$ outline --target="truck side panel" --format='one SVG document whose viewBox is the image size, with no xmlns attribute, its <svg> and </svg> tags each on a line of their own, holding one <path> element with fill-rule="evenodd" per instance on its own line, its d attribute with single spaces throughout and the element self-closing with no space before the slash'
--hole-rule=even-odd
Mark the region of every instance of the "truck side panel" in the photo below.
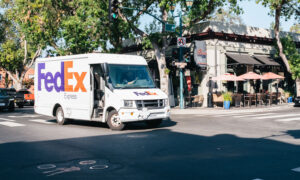
<svg viewBox="0 0 300 180">
<path fill-rule="evenodd" d="M 58 61 L 60 60 L 52 61 L 36 62 L 35 79 L 35 112 L 41 114 L 52 116 L 53 114 L 53 109 L 56 105 L 60 105 L 63 109 L 65 117 L 75 119 L 90 120 L 90 78 L 89 65 L 85 62 L 84 61 L 88 59 L 82 60 L 75 60 L 77 61 L 70 60 Z"/>
</svg>

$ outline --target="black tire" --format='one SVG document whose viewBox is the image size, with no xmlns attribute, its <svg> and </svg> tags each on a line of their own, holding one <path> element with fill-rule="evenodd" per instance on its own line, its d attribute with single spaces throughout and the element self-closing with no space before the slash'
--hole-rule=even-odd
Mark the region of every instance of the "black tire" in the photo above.
<svg viewBox="0 0 300 180">
<path fill-rule="evenodd" d="M 19 108 L 23 108 L 24 106 L 24 104 L 23 103 L 19 103 L 17 104 Z"/>
<path fill-rule="evenodd" d="M 56 114 L 56 120 L 59 125 L 65 125 L 67 123 L 67 119 L 64 117 L 64 113 L 62 107 L 58 107 L 56 110 L 55 116 Z"/>
<path fill-rule="evenodd" d="M 8 110 L 8 111 L 12 112 L 16 109 L 15 108 L 14 102 L 11 102 L 9 107 Z"/>
<path fill-rule="evenodd" d="M 108 113 L 107 123 L 110 129 L 113 130 L 117 130 L 119 131 L 124 129 L 125 128 L 125 124 L 120 121 L 120 120 L 115 117 L 116 116 L 118 116 L 118 114 L 116 110 L 113 110 Z"/>
<path fill-rule="evenodd" d="M 154 120 L 148 120 L 144 122 L 148 125 L 148 126 L 152 128 L 156 128 L 159 127 L 162 122 L 162 119 L 158 119 Z"/>
</svg>

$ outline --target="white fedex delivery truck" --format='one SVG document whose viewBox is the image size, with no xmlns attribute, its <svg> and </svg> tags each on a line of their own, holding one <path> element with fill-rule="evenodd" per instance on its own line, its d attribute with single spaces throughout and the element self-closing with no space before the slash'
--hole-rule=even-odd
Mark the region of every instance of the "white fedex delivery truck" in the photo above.
<svg viewBox="0 0 300 180">
<path fill-rule="evenodd" d="M 168 104 L 168 96 L 155 86 L 148 69 L 146 61 L 143 57 L 138 56 L 95 53 L 87 54 L 36 59 L 37 60 L 35 67 L 35 112 L 42 115 L 55 116 L 58 124 L 62 125 L 66 123 L 68 119 L 88 120 L 93 121 L 106 122 L 111 129 L 116 130 L 122 130 L 127 122 L 144 121 L 152 127 L 159 126 L 163 119 L 169 118 L 170 112 L 170 108 Z"/>
</svg>

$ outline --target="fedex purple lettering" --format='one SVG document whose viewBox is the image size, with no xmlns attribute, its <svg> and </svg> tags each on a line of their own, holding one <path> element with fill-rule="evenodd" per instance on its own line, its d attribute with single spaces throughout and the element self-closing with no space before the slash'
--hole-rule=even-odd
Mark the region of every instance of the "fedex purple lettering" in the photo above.
<svg viewBox="0 0 300 180">
<path fill-rule="evenodd" d="M 137 96 L 153 95 L 157 95 L 158 94 L 154 92 L 154 93 L 147 91 L 143 92 L 135 92 L 133 93 Z"/>
<path fill-rule="evenodd" d="M 78 92 L 80 88 L 82 92 L 86 92 L 86 89 L 83 84 L 84 77 L 85 79 L 86 72 L 82 72 L 80 76 L 77 72 L 69 72 L 68 69 L 73 67 L 73 62 L 71 61 L 67 61 L 65 62 L 61 62 L 60 72 L 56 72 L 54 75 L 50 72 L 42 73 L 42 70 L 45 70 L 46 66 L 45 65 L 47 64 L 43 63 L 39 63 L 38 66 L 38 91 L 42 91 L 42 80 L 44 80 L 44 85 L 47 92 L 52 92 L 54 88 L 56 92 L 66 91 L 71 92 Z M 68 83 L 68 79 L 73 79 L 73 74 L 77 82 L 77 83 L 74 89 L 71 84 L 70 86 Z M 66 89 L 67 86 L 70 89 Z M 60 80 L 60 86 L 59 83 L 58 83 Z M 67 64 L 67 66 L 64 65 Z"/>
</svg>

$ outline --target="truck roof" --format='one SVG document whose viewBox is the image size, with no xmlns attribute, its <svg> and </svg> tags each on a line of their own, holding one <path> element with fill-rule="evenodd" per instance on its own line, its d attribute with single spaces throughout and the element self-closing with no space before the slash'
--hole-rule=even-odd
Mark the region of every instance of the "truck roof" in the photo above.
<svg viewBox="0 0 300 180">
<path fill-rule="evenodd" d="M 89 53 L 87 54 L 82 54 L 65 56 L 61 56 L 45 58 L 39 58 L 38 57 L 37 62 L 57 61 L 71 60 L 88 59 L 88 64 L 108 63 L 109 64 L 128 64 L 143 65 L 147 65 L 147 63 L 145 59 L 141 56 L 133 55 L 115 54 L 101 53 Z"/>
</svg>

